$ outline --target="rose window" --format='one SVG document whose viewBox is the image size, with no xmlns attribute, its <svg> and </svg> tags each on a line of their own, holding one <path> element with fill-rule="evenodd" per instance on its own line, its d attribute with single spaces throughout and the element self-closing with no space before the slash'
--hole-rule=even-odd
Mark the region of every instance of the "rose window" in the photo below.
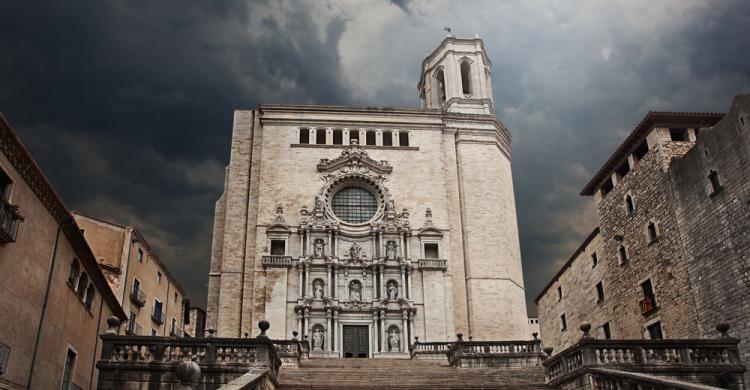
<svg viewBox="0 0 750 390">
<path fill-rule="evenodd" d="M 346 187 L 335 193 L 331 201 L 331 208 L 334 214 L 340 219 L 345 222 L 355 224 L 363 223 L 368 221 L 376 214 L 379 205 L 374 195 L 368 190 L 358 187 Z"/>
</svg>

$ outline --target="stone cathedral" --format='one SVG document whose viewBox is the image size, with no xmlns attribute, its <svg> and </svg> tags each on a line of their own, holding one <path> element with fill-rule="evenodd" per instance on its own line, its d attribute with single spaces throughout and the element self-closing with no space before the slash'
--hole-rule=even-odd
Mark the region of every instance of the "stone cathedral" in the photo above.
<svg viewBox="0 0 750 390">
<path fill-rule="evenodd" d="M 207 325 L 221 337 L 240 337 L 254 333 L 254 325 L 263 318 L 271 322 L 270 338 L 289 339 L 295 334 L 310 341 L 312 357 L 400 357 L 417 336 L 421 342 L 454 340 L 457 331 L 476 340 L 529 340 L 511 167 L 510 133 L 494 114 L 490 62 L 481 39 L 447 38 L 423 61 L 418 86 L 421 108 L 397 108 L 262 104 L 255 110 L 235 110 L 230 163 L 226 170 L 224 193 L 216 204 L 209 283 Z"/>
</svg>

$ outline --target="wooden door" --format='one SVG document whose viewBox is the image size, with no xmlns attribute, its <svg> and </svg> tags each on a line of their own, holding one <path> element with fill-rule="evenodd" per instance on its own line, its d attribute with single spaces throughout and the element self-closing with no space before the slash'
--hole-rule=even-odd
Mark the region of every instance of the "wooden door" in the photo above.
<svg viewBox="0 0 750 390">
<path fill-rule="evenodd" d="M 368 326 L 355 326 L 343 325 L 343 356 L 346 358 L 369 358 L 369 343 Z"/>
</svg>

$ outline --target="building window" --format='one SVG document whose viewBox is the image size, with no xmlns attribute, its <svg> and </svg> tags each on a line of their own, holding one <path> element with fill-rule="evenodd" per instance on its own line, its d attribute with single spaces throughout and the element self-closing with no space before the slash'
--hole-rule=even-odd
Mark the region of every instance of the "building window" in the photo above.
<svg viewBox="0 0 750 390">
<path fill-rule="evenodd" d="M 648 145 L 646 140 L 645 140 L 634 150 L 633 155 L 635 160 L 641 160 L 646 154 L 649 150 Z"/>
<path fill-rule="evenodd" d="M 83 299 L 85 295 L 86 291 L 86 289 L 88 286 L 88 275 L 84 272 L 83 271 L 79 277 L 78 282 L 76 289 L 76 293 Z"/>
<path fill-rule="evenodd" d="M 317 129 L 316 132 L 316 144 L 326 144 L 326 130 L 324 129 Z"/>
<path fill-rule="evenodd" d="M 598 258 L 596 252 L 594 252 L 591 254 L 592 264 L 592 268 L 596 266 L 598 263 Z"/>
<path fill-rule="evenodd" d="M 93 303 L 95 296 L 95 289 L 93 283 L 90 283 L 86 291 L 86 295 L 84 300 L 87 308 L 91 310 Z"/>
<path fill-rule="evenodd" d="M 271 249 L 270 254 L 276 256 L 284 256 L 286 253 L 286 241 L 284 240 L 271 240 Z"/>
<path fill-rule="evenodd" d="M 158 284 L 160 284 L 162 279 L 162 275 L 161 272 L 157 272 L 157 277 L 156 279 Z"/>
<path fill-rule="evenodd" d="M 368 130 L 366 133 L 366 145 L 376 145 L 376 132 L 372 130 Z"/>
<path fill-rule="evenodd" d="M 562 292 L 562 288 L 563 287 L 559 286 L 557 288 L 558 301 L 560 301 L 561 300 L 563 296 Z"/>
<path fill-rule="evenodd" d="M 650 339 L 656 339 L 658 340 L 663 339 L 663 334 L 661 325 L 660 321 L 658 321 L 648 326 L 647 325 L 647 329 L 649 336 Z"/>
<path fill-rule="evenodd" d="M 471 95 L 471 88 L 470 69 L 471 65 L 470 65 L 469 61 L 462 61 L 460 65 L 461 76 L 462 86 L 462 91 L 464 95 Z"/>
<path fill-rule="evenodd" d="M 560 317 L 561 323 L 561 331 L 566 331 L 567 327 L 566 315 L 564 314 L 563 313 Z"/>
<path fill-rule="evenodd" d="M 70 348 L 68 348 L 64 368 L 62 381 L 61 386 L 61 390 L 66 390 L 78 388 L 72 383 L 74 375 L 77 357 L 77 353 Z"/>
<path fill-rule="evenodd" d="M 445 104 L 446 98 L 445 83 L 443 70 L 441 67 L 435 74 L 435 76 L 438 88 L 437 87 L 438 97 L 438 104 L 441 105 Z"/>
<path fill-rule="evenodd" d="M 689 141 L 688 133 L 688 129 L 686 128 L 670 128 L 669 131 L 670 133 L 670 137 L 672 141 Z"/>
<path fill-rule="evenodd" d="M 383 146 L 391 146 L 393 145 L 393 141 L 392 132 L 390 131 L 383 131 L 382 136 L 382 142 Z"/>
<path fill-rule="evenodd" d="M 648 223 L 647 230 L 649 242 L 653 242 L 658 236 L 657 227 L 656 229 L 656 225 L 653 221 Z"/>
<path fill-rule="evenodd" d="M 437 243 L 424 243 L 424 255 L 426 259 L 438 259 L 439 257 L 439 247 Z"/>
<path fill-rule="evenodd" d="M 399 145 L 403 147 L 408 147 L 409 145 L 409 133 L 404 131 L 400 132 L 399 133 Z"/>
<path fill-rule="evenodd" d="M 178 299 L 178 293 L 175 292 L 174 294 L 174 298 L 173 302 L 176 303 L 177 303 Z"/>
<path fill-rule="evenodd" d="M 349 132 L 350 144 L 360 143 L 359 142 L 359 131 L 357 130 L 350 130 Z"/>
<path fill-rule="evenodd" d="M 601 189 L 601 196 L 603 197 L 607 195 L 613 188 L 613 183 L 611 177 L 608 177 L 602 185 L 600 189 Z"/>
<path fill-rule="evenodd" d="M 337 192 L 333 197 L 331 203 L 331 207 L 335 215 L 342 220 L 349 223 L 363 223 L 369 220 L 374 216 L 378 209 L 378 203 L 374 195 L 367 190 L 359 187 L 347 187 Z"/>
<path fill-rule="evenodd" d="M 634 202 L 632 196 L 628 194 L 625 199 L 627 215 L 631 215 L 633 214 L 635 209 Z"/>
<path fill-rule="evenodd" d="M 73 259 L 70 266 L 68 274 L 68 282 L 73 286 L 75 282 L 79 275 L 80 271 L 80 264 L 78 260 L 77 259 Z"/>
<path fill-rule="evenodd" d="M 9 200 L 11 192 L 12 185 L 12 181 L 8 175 L 0 168 L 0 197 L 4 200 Z"/>
<path fill-rule="evenodd" d="M 151 331 L 151 336 L 157 336 L 157 330 L 152 328 Z"/>
<path fill-rule="evenodd" d="M 173 335 L 177 335 L 177 332 L 178 330 L 176 318 L 172 317 L 171 324 L 171 332 Z"/>
<path fill-rule="evenodd" d="M 710 195 L 712 195 L 717 193 L 722 189 L 718 173 L 714 170 L 711 170 L 708 175 L 708 179 L 710 187 Z"/>
<path fill-rule="evenodd" d="M 627 249 L 623 244 L 619 248 L 618 252 L 620 263 L 620 265 L 626 264 L 629 260 L 629 255 Z"/>
<path fill-rule="evenodd" d="M 310 142 L 310 130 L 306 128 L 301 128 L 299 134 L 299 143 L 302 144 L 309 144 Z"/>
<path fill-rule="evenodd" d="M 651 280 L 648 279 L 642 283 L 641 282 L 641 287 L 643 295 L 643 298 L 640 302 L 641 311 L 643 315 L 647 315 L 653 312 L 657 309 L 657 304 Z"/>
<path fill-rule="evenodd" d="M 611 323 L 607 322 L 606 323 L 602 325 L 603 332 L 604 334 L 604 338 L 608 340 L 612 338 L 611 333 L 610 324 Z"/>
<path fill-rule="evenodd" d="M 137 251 L 137 261 L 142 263 L 143 259 L 143 253 L 142 249 L 139 248 Z"/>
<path fill-rule="evenodd" d="M 630 166 L 628 161 L 626 159 L 615 171 L 620 178 L 624 177 L 628 174 L 630 170 Z"/>
<path fill-rule="evenodd" d="M 131 311 L 128 323 L 127 333 L 133 335 L 137 335 L 136 330 L 137 313 Z"/>
<path fill-rule="evenodd" d="M 603 284 L 604 283 L 600 282 L 596 284 L 597 298 L 597 303 L 599 303 L 603 301 L 605 297 L 604 294 Z"/>
<path fill-rule="evenodd" d="M 343 131 L 340 129 L 337 129 L 333 130 L 333 144 L 336 145 L 341 145 L 343 142 Z"/>
</svg>

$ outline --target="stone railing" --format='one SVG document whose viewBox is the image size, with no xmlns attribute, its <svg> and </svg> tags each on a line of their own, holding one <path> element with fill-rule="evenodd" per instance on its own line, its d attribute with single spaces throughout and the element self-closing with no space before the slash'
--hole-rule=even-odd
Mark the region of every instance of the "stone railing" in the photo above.
<svg viewBox="0 0 750 390">
<path fill-rule="evenodd" d="M 263 255 L 262 258 L 262 265 L 265 267 L 273 267 L 286 268 L 291 267 L 292 263 L 292 256 L 274 255 Z"/>
<path fill-rule="evenodd" d="M 290 340 L 274 340 L 273 344 L 279 357 L 282 361 L 282 365 L 287 366 L 292 366 L 294 367 L 299 366 L 300 362 L 309 358 L 309 345 L 307 340 L 302 341 L 295 339 Z"/>
<path fill-rule="evenodd" d="M 592 390 L 638 390 L 642 389 L 655 390 L 699 390 L 720 389 L 722 388 L 692 383 L 679 380 L 632 372 L 607 369 L 603 368 L 592 368 L 588 370 L 591 378 L 591 386 Z"/>
<path fill-rule="evenodd" d="M 101 358 L 96 365 L 100 372 L 98 388 L 134 388 L 154 382 L 161 383 L 161 387 L 153 388 L 161 390 L 172 389 L 171 384 L 184 382 L 179 368 L 186 364 L 194 366 L 188 373 L 194 383 L 199 383 L 202 389 L 215 389 L 224 384 L 228 383 L 252 369 L 267 370 L 273 379 L 278 373 L 282 362 L 274 344 L 286 344 L 281 341 L 273 341 L 264 335 L 268 327 L 267 321 L 260 321 L 261 334 L 256 338 L 181 338 L 150 336 L 119 336 L 113 333 L 120 322 L 112 316 L 108 321 L 109 329 L 106 334 L 101 336 L 102 342 Z"/>
<path fill-rule="evenodd" d="M 691 377 L 722 374 L 737 374 L 740 378 L 745 369 L 739 358 L 738 344 L 740 340 L 727 336 L 728 326 L 716 327 L 721 330 L 723 337 L 719 339 L 634 340 L 599 340 L 589 336 L 590 324 L 584 324 L 580 327 L 584 335 L 578 343 L 543 361 L 547 383 L 553 387 L 557 387 L 589 372 L 591 368 L 606 368 L 615 370 L 658 374 L 676 377 L 687 375 Z M 551 356 L 552 350 L 546 347 L 545 351 Z"/>
<path fill-rule="evenodd" d="M 415 343 L 409 346 L 411 359 L 426 360 L 439 360 L 447 362 L 447 354 L 453 344 L 452 342 L 419 342 L 418 336 L 415 339 Z"/>
<path fill-rule="evenodd" d="M 457 336 L 458 340 L 452 345 L 447 353 L 449 366 L 458 367 L 500 367 L 523 366 L 541 366 L 541 362 L 544 356 L 541 350 L 541 343 L 540 339 L 515 341 L 464 341 L 460 332 Z"/>
<path fill-rule="evenodd" d="M 443 259 L 418 259 L 418 265 L 419 269 L 426 270 L 440 270 L 444 271 L 447 270 L 447 260 Z"/>
</svg>

